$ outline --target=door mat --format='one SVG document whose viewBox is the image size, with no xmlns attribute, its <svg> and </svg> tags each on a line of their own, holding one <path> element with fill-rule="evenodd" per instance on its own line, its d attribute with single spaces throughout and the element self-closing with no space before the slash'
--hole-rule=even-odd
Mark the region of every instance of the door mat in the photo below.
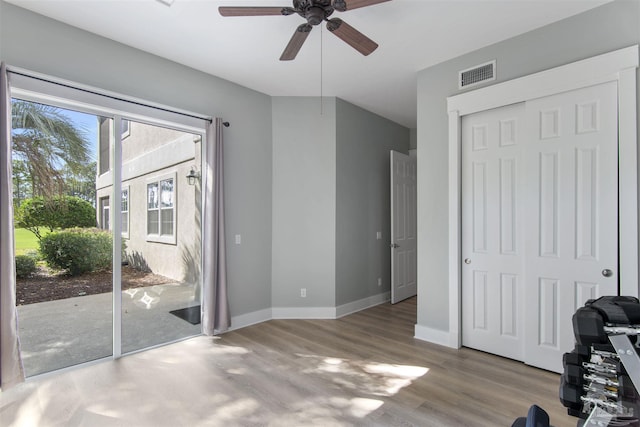
<svg viewBox="0 0 640 427">
<path fill-rule="evenodd" d="M 201 305 L 196 305 L 198 306 L 193 306 L 181 309 L 170 311 L 170 313 L 194 325 L 197 325 L 201 323 L 201 319 L 200 315 L 201 309 Z"/>
</svg>

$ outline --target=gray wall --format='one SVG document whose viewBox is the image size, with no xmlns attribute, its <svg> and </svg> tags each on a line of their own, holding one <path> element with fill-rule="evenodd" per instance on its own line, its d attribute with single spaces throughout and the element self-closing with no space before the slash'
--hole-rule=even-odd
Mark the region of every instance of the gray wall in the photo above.
<svg viewBox="0 0 640 427">
<path fill-rule="evenodd" d="M 336 182 L 336 306 L 366 298 L 390 290 L 390 149 L 407 154 L 409 149 L 409 129 L 339 99 L 336 106 L 336 133 L 337 137 L 336 160 L 337 177 Z M 376 231 L 382 231 L 382 240 L 376 240 Z M 377 286 L 379 276 L 382 280 L 382 287 Z"/>
<path fill-rule="evenodd" d="M 228 238 L 228 271 L 231 313 L 235 316 L 271 307 L 271 188 L 272 166 L 271 97 L 223 80 L 41 16 L 0 1 L 0 59 L 11 65 L 155 102 L 212 116 L 220 116 L 231 123 L 231 127 L 225 130 L 226 229 Z M 242 234 L 242 245 L 233 244 L 233 234 Z"/>
<path fill-rule="evenodd" d="M 497 60 L 497 83 L 640 43 L 640 2 L 633 0 L 618 0 L 567 19 L 470 53 L 422 71 L 418 74 L 418 133 L 417 137 L 418 181 L 418 325 L 434 329 L 448 330 L 448 238 L 447 234 L 449 215 L 446 202 L 448 189 L 448 161 L 447 152 L 448 124 L 446 97 L 460 93 L 457 88 L 458 71 L 493 59 Z"/>
<path fill-rule="evenodd" d="M 409 129 L 336 98 L 324 98 L 321 112 L 320 97 L 273 97 L 273 252 L 272 283 L 274 308 L 320 307 L 331 308 L 389 291 L 390 277 L 389 233 L 390 211 L 389 153 L 391 149 L 407 153 L 409 148 Z M 300 288 L 307 288 L 307 298 L 300 297 Z M 376 231 L 383 231 L 383 240 L 376 240 Z M 383 286 L 377 286 L 377 277 L 383 278 Z"/>
<path fill-rule="evenodd" d="M 273 264 L 272 269 L 273 307 L 335 307 L 335 243 L 336 181 L 336 98 L 324 98 L 321 107 L 320 98 L 310 97 L 273 97 L 273 112 Z M 300 297 L 300 288 L 307 288 L 307 298 Z"/>
<path fill-rule="evenodd" d="M 0 0 L 0 26 L 4 22 L 4 18 L 3 17 L 5 4 L 4 1 Z M 0 59 L 1 61 L 3 57 L 4 59 L 3 52 L 3 40 L 4 39 L 0 38 Z"/>
</svg>

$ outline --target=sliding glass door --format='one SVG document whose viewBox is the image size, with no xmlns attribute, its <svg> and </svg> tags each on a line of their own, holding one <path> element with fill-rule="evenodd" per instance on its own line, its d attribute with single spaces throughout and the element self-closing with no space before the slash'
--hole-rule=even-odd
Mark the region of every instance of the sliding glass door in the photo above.
<svg viewBox="0 0 640 427">
<path fill-rule="evenodd" d="M 122 281 L 122 352 L 127 353 L 200 333 L 200 257 L 201 199 L 199 174 L 201 159 L 201 147 L 199 135 L 131 120 L 123 120 L 121 128 L 122 144 L 122 176 L 119 205 L 123 244 Z"/>
<path fill-rule="evenodd" d="M 169 121 L 139 114 L 129 114 L 101 106 L 57 97 L 51 104 L 40 102 L 40 96 L 30 93 L 25 97 L 15 97 L 13 104 L 14 217 L 16 228 L 17 305 L 22 356 L 27 377 L 103 358 L 113 357 L 200 334 L 201 256 L 201 133 L 194 127 L 175 125 Z M 54 98 L 43 95 L 42 100 L 50 101 Z"/>
<path fill-rule="evenodd" d="M 112 253 L 113 237 L 107 222 L 109 206 L 96 199 L 96 178 L 99 156 L 97 143 L 100 123 L 107 127 L 112 126 L 113 119 L 14 98 L 12 105 L 12 135 L 13 191 L 16 255 L 18 330 L 24 367 L 27 377 L 111 356 L 113 352 L 113 306 Z"/>
</svg>

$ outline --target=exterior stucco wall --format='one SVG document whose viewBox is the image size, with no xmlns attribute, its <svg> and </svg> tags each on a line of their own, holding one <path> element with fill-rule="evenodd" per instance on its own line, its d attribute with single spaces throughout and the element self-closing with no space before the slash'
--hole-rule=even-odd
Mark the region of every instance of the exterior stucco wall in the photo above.
<svg viewBox="0 0 640 427">
<path fill-rule="evenodd" d="M 126 247 L 126 261 L 135 268 L 146 270 L 181 282 L 198 283 L 200 276 L 200 227 L 201 203 L 200 180 L 194 185 L 189 185 L 186 177 L 192 168 L 201 171 L 201 146 L 200 139 L 189 133 L 135 122 L 131 122 L 127 136 L 122 139 L 122 190 L 128 189 L 129 203 L 128 219 L 123 237 Z M 158 242 L 147 234 L 147 184 L 164 178 L 174 178 L 174 199 L 175 207 L 174 230 L 175 242 Z M 111 195 L 112 189 L 110 172 L 98 178 L 97 200 Z M 111 218 L 112 227 L 114 215 L 121 215 L 120 200 L 110 200 Z M 98 203 L 98 219 L 101 216 Z"/>
</svg>

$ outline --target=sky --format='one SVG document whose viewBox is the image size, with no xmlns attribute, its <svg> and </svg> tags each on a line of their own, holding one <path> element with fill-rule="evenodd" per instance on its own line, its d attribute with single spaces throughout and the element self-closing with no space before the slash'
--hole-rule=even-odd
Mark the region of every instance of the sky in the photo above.
<svg viewBox="0 0 640 427">
<path fill-rule="evenodd" d="M 98 127 L 97 116 L 66 109 L 60 109 L 60 111 L 72 121 L 76 126 L 78 128 L 85 130 L 87 137 L 90 142 L 90 149 L 92 157 L 95 158 L 98 136 Z"/>
</svg>

